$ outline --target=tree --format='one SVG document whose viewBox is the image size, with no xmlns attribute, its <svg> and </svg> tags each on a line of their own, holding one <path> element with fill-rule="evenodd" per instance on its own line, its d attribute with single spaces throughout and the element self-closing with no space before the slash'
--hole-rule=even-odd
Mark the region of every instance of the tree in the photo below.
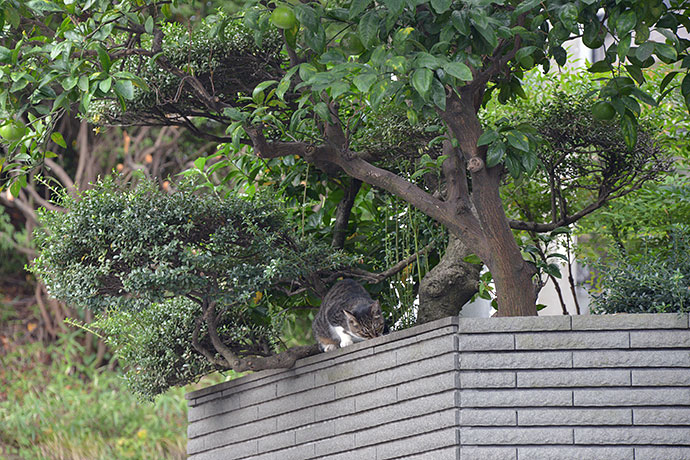
<svg viewBox="0 0 690 460">
<path fill-rule="evenodd" d="M 97 123 L 177 124 L 219 140 L 226 140 L 228 154 L 248 144 L 259 157 L 266 159 L 297 155 L 330 175 L 344 174 L 399 196 L 445 227 L 480 258 L 494 276 L 500 315 L 535 315 L 535 266 L 524 260 L 510 230 L 530 225 L 507 219 L 499 192 L 506 172 L 515 177 L 532 174 L 538 165 L 536 140 L 524 126 L 505 126 L 499 131 L 484 131 L 476 113 L 495 91 L 501 103 L 521 94 L 524 72 L 540 64 L 546 71 L 553 63 L 566 64 L 565 42 L 578 35 L 587 47 L 600 48 L 609 34 L 613 39 L 603 58 L 588 70 L 608 73 L 608 81 L 598 93 L 599 102 L 616 118 L 628 150 L 637 146 L 638 101 L 649 104 L 658 102 L 639 88 L 645 77 L 641 70 L 659 60 L 680 65 L 659 86 L 669 90 L 678 79 L 687 104 L 690 99 L 688 41 L 681 34 L 689 26 L 687 1 L 606 2 L 590 0 L 578 2 L 543 1 L 503 2 L 434 0 L 419 2 L 355 0 L 349 3 L 309 2 L 292 6 L 297 22 L 279 31 L 270 24 L 274 5 L 248 4 L 237 21 L 219 13 L 191 32 L 186 27 L 165 23 L 164 16 L 171 14 L 171 4 L 93 1 L 84 4 L 51 2 L 4 3 L 4 17 L 11 30 L 28 30 L 29 40 L 6 37 L 0 60 L 6 64 L 0 109 L 31 125 L 22 136 L 12 136 L 6 170 L 13 179 L 12 192 L 22 187 L 22 172 L 50 153 L 38 148 L 59 113 L 74 106 Z M 397 170 L 390 146 L 381 150 L 379 156 L 355 147 L 362 144 L 362 126 L 377 125 L 379 113 L 388 107 L 405 114 L 413 127 L 431 123 L 444 139 L 429 156 L 442 178 L 435 188 Z M 566 210 L 535 226 L 538 231 L 549 231 L 572 222 L 577 215 Z M 419 150 L 403 148 L 421 173 L 426 167 Z M 226 127 L 224 136 L 193 120 L 197 116 Z M 650 31 L 659 32 L 663 38 L 650 41 Z"/>
</svg>

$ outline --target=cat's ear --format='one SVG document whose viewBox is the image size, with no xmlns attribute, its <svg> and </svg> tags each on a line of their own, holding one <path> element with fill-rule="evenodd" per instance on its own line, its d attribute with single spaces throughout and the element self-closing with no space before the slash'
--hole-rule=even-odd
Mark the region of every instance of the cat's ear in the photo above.
<svg viewBox="0 0 690 460">
<path fill-rule="evenodd" d="M 377 300 L 370 305 L 370 310 L 372 315 L 378 314 L 380 315 L 382 311 L 380 305 L 379 301 Z"/>
<path fill-rule="evenodd" d="M 359 323 L 355 316 L 350 312 L 346 310 L 343 310 L 343 312 L 349 324 L 354 325 L 358 325 Z"/>
</svg>

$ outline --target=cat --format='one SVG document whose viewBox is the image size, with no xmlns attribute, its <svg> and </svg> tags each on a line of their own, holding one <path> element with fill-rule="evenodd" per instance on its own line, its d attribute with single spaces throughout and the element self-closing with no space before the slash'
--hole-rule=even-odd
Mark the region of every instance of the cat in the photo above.
<svg viewBox="0 0 690 460">
<path fill-rule="evenodd" d="M 324 352 L 335 350 L 361 341 L 383 335 L 387 331 L 379 302 L 373 300 L 365 289 L 352 279 L 345 279 L 336 283 L 328 292 L 324 298 L 320 308 L 312 323 L 312 330 L 320 349 Z"/>
</svg>

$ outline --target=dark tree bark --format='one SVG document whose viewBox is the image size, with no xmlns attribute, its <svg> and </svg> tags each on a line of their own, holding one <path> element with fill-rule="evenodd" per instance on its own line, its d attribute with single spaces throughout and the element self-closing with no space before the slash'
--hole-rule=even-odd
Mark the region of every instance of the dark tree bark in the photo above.
<svg viewBox="0 0 690 460">
<path fill-rule="evenodd" d="M 361 187 L 362 182 L 356 178 L 352 178 L 349 185 L 346 190 L 345 194 L 339 203 L 336 210 L 336 215 L 333 230 L 332 247 L 336 249 L 343 249 L 346 237 L 347 237 L 347 230 L 352 208 L 357 195 Z"/>
<path fill-rule="evenodd" d="M 478 289 L 481 265 L 471 264 L 462 260 L 473 253 L 459 239 L 451 235 L 446 251 L 438 264 L 423 277 L 419 291 L 419 308 L 416 322 L 420 324 L 449 316 L 454 316 L 458 315 L 464 304 L 468 302 Z"/>
</svg>

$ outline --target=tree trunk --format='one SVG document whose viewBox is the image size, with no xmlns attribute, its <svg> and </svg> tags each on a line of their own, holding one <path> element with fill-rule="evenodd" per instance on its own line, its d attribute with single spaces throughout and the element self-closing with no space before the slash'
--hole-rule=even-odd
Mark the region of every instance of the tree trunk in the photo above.
<svg viewBox="0 0 690 460">
<path fill-rule="evenodd" d="M 451 234 L 446 251 L 441 260 L 433 269 L 426 274 L 422 280 L 419 292 L 419 309 L 417 317 L 417 325 L 449 316 L 457 316 L 464 305 L 478 290 L 481 265 L 473 264 L 464 261 L 463 259 L 472 253 L 462 241 Z"/>
<path fill-rule="evenodd" d="M 475 247 L 468 235 L 461 232 L 453 232 L 462 240 L 478 255 L 491 271 L 496 288 L 499 316 L 536 316 L 536 291 L 532 279 L 535 272 L 534 268 L 523 259 L 508 222 L 499 193 L 503 164 L 490 168 L 486 166 L 486 147 L 478 147 L 477 142 L 483 131 L 476 113 L 484 91 L 467 85 L 459 96 L 453 93 L 448 96 L 446 111 L 440 111 L 440 115 L 458 142 L 458 146 L 467 163 L 467 169 L 471 174 L 471 202 L 481 229 L 481 235 L 474 235 L 472 239 L 481 239 L 481 243 Z M 458 225 L 449 228 L 453 231 Z"/>
</svg>

